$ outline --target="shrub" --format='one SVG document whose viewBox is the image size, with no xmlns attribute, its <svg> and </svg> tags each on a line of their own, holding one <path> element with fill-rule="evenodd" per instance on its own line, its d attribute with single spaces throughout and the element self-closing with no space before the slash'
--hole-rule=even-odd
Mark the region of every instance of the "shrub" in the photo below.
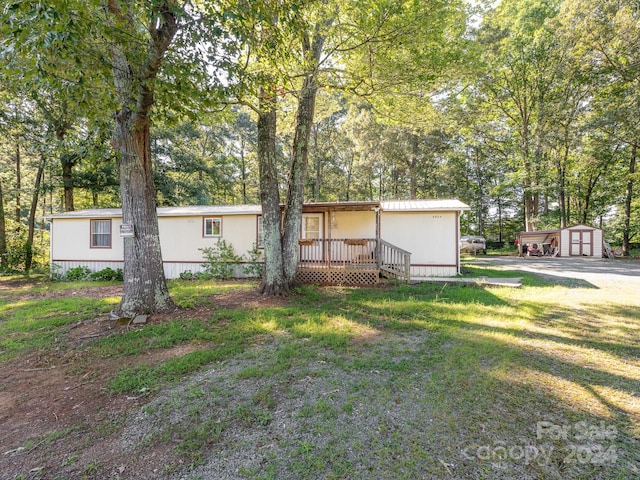
<svg viewBox="0 0 640 480">
<path fill-rule="evenodd" d="M 196 278 L 196 277 L 192 271 L 191 270 L 188 270 L 184 271 L 179 274 L 179 278 L 183 280 L 192 280 Z"/>
<path fill-rule="evenodd" d="M 201 250 L 208 263 L 203 264 L 204 274 L 214 278 L 223 279 L 227 279 L 232 277 L 236 266 L 242 261 L 242 257 L 238 256 L 234 253 L 233 246 L 224 240 L 219 240 L 213 247 L 201 248 Z M 199 274 L 198 278 L 202 278 Z"/>
<path fill-rule="evenodd" d="M 263 276 L 264 268 L 264 264 L 261 259 L 262 253 L 258 248 L 256 244 L 254 244 L 252 249 L 247 252 L 246 256 L 247 260 L 247 264 L 243 268 L 243 273 L 249 277 L 256 278 L 260 278 Z"/>
<path fill-rule="evenodd" d="M 84 266 L 79 266 L 77 267 L 71 268 L 66 272 L 65 276 L 65 280 L 70 281 L 78 281 L 88 279 L 92 272 L 88 267 Z"/>
<path fill-rule="evenodd" d="M 119 268 L 115 270 L 109 267 L 93 273 L 88 266 L 80 266 L 69 269 L 64 275 L 58 271 L 62 268 L 58 265 L 54 264 L 52 267 L 50 276 L 52 280 L 63 281 L 81 281 L 85 280 L 94 281 L 123 281 L 123 271 Z"/>
<path fill-rule="evenodd" d="M 93 281 L 123 281 L 123 273 L 122 269 L 113 270 L 112 268 L 108 267 L 97 272 L 94 272 L 89 275 L 89 279 Z"/>
<path fill-rule="evenodd" d="M 194 274 L 196 279 L 203 280 L 208 280 L 213 278 L 217 278 L 219 277 L 214 277 L 211 273 L 207 272 L 202 272 L 202 271 Z"/>
<path fill-rule="evenodd" d="M 62 267 L 60 265 L 53 263 L 55 264 L 51 264 L 49 276 L 50 276 L 51 280 L 56 281 L 62 281 L 64 280 L 64 276 L 61 272 Z"/>
</svg>

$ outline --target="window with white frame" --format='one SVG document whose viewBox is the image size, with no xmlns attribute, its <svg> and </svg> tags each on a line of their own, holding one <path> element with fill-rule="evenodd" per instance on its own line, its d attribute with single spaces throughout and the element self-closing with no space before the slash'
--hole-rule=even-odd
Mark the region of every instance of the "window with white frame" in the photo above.
<svg viewBox="0 0 640 480">
<path fill-rule="evenodd" d="M 258 215 L 257 220 L 257 240 L 256 244 L 257 248 L 264 248 L 264 238 L 263 221 L 263 217 Z"/>
<path fill-rule="evenodd" d="M 204 237 L 221 237 L 222 218 L 204 218 L 204 226 L 203 224 Z"/>
<path fill-rule="evenodd" d="M 105 220 L 91 220 L 90 225 L 90 244 L 91 248 L 111 248 L 112 244 L 112 223 L 110 219 Z"/>
</svg>

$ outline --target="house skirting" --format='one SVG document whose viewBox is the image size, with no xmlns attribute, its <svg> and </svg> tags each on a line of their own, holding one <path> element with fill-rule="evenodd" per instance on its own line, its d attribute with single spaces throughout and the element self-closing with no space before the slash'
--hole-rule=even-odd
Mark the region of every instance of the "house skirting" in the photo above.
<svg viewBox="0 0 640 480">
<path fill-rule="evenodd" d="M 457 265 L 417 265 L 411 264 L 411 277 L 454 277 L 459 273 Z"/>
<path fill-rule="evenodd" d="M 378 284 L 380 272 L 377 268 L 355 268 L 323 267 L 320 266 L 316 267 L 298 267 L 297 278 L 299 282 L 304 283 L 324 285 L 369 285 Z"/>
<path fill-rule="evenodd" d="M 346 268 L 334 267 L 330 268 L 319 266 L 317 267 L 300 267 L 298 273 L 298 280 L 303 283 L 343 285 L 370 285 L 378 283 L 380 272 L 375 268 Z M 63 275 L 70 269 L 82 266 L 88 267 L 93 273 L 109 267 L 115 270 L 123 268 L 123 261 L 69 260 L 52 260 L 52 273 Z M 411 265 L 411 277 L 454 277 L 459 273 L 456 265 Z M 195 274 L 204 271 L 203 262 L 180 262 L 172 261 L 163 263 L 165 276 L 168 280 L 179 278 L 181 273 L 189 271 Z M 245 278 L 249 276 L 244 271 L 245 264 L 235 265 L 234 278 Z"/>
</svg>

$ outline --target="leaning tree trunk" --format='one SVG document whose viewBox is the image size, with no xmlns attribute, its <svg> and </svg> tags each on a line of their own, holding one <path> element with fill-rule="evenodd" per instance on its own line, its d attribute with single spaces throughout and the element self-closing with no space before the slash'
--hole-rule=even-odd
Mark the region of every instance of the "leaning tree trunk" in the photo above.
<svg viewBox="0 0 640 480">
<path fill-rule="evenodd" d="M 37 171 L 28 221 L 28 235 L 25 247 L 25 271 L 28 272 L 31 270 L 33 259 L 33 242 L 35 230 L 35 219 L 41 183 L 46 162 L 45 158 L 43 155 Z"/>
<path fill-rule="evenodd" d="M 299 243 L 301 229 L 302 209 L 304 201 L 304 184 L 306 176 L 308 159 L 308 149 L 310 129 L 312 123 L 317 89 L 315 78 L 310 75 L 305 80 L 298 106 L 295 134 L 293 144 L 289 176 L 287 202 L 284 217 L 283 248 L 285 278 L 289 286 L 293 286 L 296 280 L 299 251 Z"/>
<path fill-rule="evenodd" d="M 302 208 L 304 201 L 304 186 L 307 172 L 309 141 L 314 117 L 316 97 L 318 89 L 317 74 L 324 42 L 324 37 L 317 32 L 311 45 L 306 38 L 303 46 L 304 52 L 309 55 L 313 62 L 314 70 L 306 75 L 301 89 L 296 117 L 296 124 L 292 150 L 288 182 L 288 190 L 287 201 L 284 214 L 283 249 L 284 273 L 286 282 L 290 287 L 295 285 L 296 281 L 299 253 L 299 244 L 302 216 Z"/>
<path fill-rule="evenodd" d="M 154 99 L 154 84 L 166 53 L 178 29 L 178 24 L 173 2 L 161 1 L 154 4 L 154 14 L 150 16 L 151 23 L 148 27 L 150 38 L 144 66 L 132 65 L 124 53 L 125 47 L 112 45 L 112 67 L 115 89 L 120 107 L 115 116 L 115 125 L 112 142 L 118 158 L 122 202 L 123 224 L 133 225 L 133 236 L 124 238 L 124 283 L 122 299 L 115 312 L 122 317 L 132 317 L 136 315 L 172 309 L 174 305 L 170 297 L 164 273 L 159 234 L 150 146 L 150 114 Z M 107 4 L 108 10 L 121 28 L 136 28 L 130 10 L 121 9 L 120 1 L 110 0 Z"/>
<path fill-rule="evenodd" d="M 634 178 L 637 156 L 637 147 L 634 143 L 632 147 L 631 156 L 629 166 L 627 185 L 625 194 L 624 213 L 624 225 L 623 236 L 622 253 L 625 257 L 630 255 L 630 240 L 631 214 L 631 210 L 633 195 L 633 188 Z"/>
<path fill-rule="evenodd" d="M 262 91 L 260 97 L 260 103 L 257 129 L 258 133 L 258 155 L 260 175 L 260 194 L 262 209 L 264 254 L 265 266 L 261 288 L 262 293 L 266 295 L 282 295 L 287 293 L 288 287 L 284 275 L 281 236 L 281 222 L 279 188 L 276 152 L 276 128 L 277 118 L 275 104 L 275 94 Z"/>
</svg>

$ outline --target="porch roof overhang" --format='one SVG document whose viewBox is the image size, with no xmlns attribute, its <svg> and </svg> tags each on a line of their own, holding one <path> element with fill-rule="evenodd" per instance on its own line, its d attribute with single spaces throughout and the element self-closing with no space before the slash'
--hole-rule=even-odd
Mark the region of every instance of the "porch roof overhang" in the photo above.
<svg viewBox="0 0 640 480">
<path fill-rule="evenodd" d="M 454 199 L 433 199 L 429 200 L 394 200 L 372 201 L 334 202 L 325 202 L 307 203 L 303 204 L 303 212 L 350 211 L 365 211 L 378 209 L 384 212 L 413 212 L 436 211 L 467 211 L 471 208 L 461 201 Z"/>
<path fill-rule="evenodd" d="M 470 207 L 466 204 L 456 199 L 432 199 L 428 200 L 390 200 L 381 202 L 381 207 L 382 211 L 393 212 L 407 212 L 452 211 L 469 211 Z"/>
<path fill-rule="evenodd" d="M 302 209 L 303 213 L 307 213 L 314 212 L 312 213 L 334 211 L 371 211 L 380 208 L 380 202 L 372 201 L 367 202 L 326 202 L 304 203 Z"/>
</svg>

